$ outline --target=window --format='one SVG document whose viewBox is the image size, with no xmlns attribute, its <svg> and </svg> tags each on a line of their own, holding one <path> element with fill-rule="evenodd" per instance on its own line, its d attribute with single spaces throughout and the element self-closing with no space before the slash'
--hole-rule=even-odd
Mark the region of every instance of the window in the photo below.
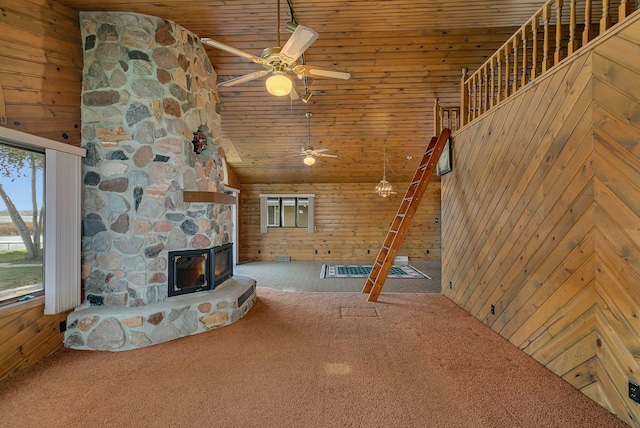
<svg viewBox="0 0 640 428">
<path fill-rule="evenodd" d="M 267 227 L 300 227 L 304 228 L 308 227 L 308 216 L 309 198 L 286 197 L 276 198 L 271 197 L 267 199 Z"/>
<path fill-rule="evenodd" d="M 0 141 L 0 261 L 0 302 L 30 299 L 43 290 L 43 224 L 44 178 L 45 156 L 44 151 L 37 151 L 14 146 Z"/>
<path fill-rule="evenodd" d="M 41 241 L 33 247 L 40 247 L 43 267 L 38 267 L 44 289 L 45 314 L 60 313 L 75 307 L 80 304 L 80 230 L 81 176 L 81 157 L 85 156 L 85 149 L 54 141 L 6 128 L 0 127 L 0 150 L 16 150 L 11 156 L 28 158 L 32 157 L 43 164 L 41 168 L 36 168 L 36 175 L 31 174 L 28 179 L 35 179 L 36 191 L 28 190 L 28 197 L 36 201 L 31 203 L 30 210 L 34 206 L 39 206 L 37 219 L 31 218 L 31 226 L 26 227 L 22 232 L 32 232 L 34 225 L 41 225 L 39 232 L 31 233 L 31 241 Z M 10 183 L 12 179 L 17 179 L 17 173 L 14 171 L 4 176 Z M 6 211 L 21 211 L 20 205 L 15 209 L 6 207 Z M 0 275 L 8 276 L 9 271 L 2 270 Z M 21 234 L 21 241 L 29 242 L 29 238 L 23 239 Z M 5 297 L 4 303 L 12 302 Z M 34 295 L 31 291 L 23 295 Z M 39 186 L 38 170 L 41 175 Z M 13 203 L 3 199 L 5 204 Z M 25 243 L 25 247 L 28 251 L 29 244 Z M 21 224 L 15 216 L 16 223 Z M 8 189 L 2 181 L 3 187 Z"/>
<path fill-rule="evenodd" d="M 312 233 L 316 230 L 313 221 L 313 202 L 316 195 L 260 195 L 260 227 L 261 233 L 267 233 L 268 228 L 284 227 L 289 228 L 307 228 L 308 233 Z"/>
</svg>

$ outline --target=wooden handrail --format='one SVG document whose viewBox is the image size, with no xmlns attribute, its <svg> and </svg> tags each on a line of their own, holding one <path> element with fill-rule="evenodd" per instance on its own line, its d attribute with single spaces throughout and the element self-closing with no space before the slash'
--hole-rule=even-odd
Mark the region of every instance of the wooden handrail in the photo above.
<svg viewBox="0 0 640 428">
<path fill-rule="evenodd" d="M 460 92 L 459 126 L 463 126 L 483 114 L 520 89 L 526 86 L 597 37 L 609 31 L 611 27 L 628 18 L 637 8 L 635 1 L 623 0 L 614 1 L 608 0 L 595 1 L 591 0 L 549 0 L 482 65 L 472 74 L 468 75 L 468 69 L 463 67 Z M 610 13 L 617 6 L 618 13 Z"/>
</svg>

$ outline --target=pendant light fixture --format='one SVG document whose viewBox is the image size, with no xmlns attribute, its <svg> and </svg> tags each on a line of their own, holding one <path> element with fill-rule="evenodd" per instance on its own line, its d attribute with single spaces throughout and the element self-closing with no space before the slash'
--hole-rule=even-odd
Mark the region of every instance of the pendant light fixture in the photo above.
<svg viewBox="0 0 640 428">
<path fill-rule="evenodd" d="M 393 189 L 392 185 L 386 180 L 386 167 L 387 163 L 386 154 L 386 149 L 382 149 L 384 150 L 383 155 L 383 179 L 378 184 L 372 193 L 376 193 L 380 196 L 384 198 L 397 193 Z"/>
</svg>

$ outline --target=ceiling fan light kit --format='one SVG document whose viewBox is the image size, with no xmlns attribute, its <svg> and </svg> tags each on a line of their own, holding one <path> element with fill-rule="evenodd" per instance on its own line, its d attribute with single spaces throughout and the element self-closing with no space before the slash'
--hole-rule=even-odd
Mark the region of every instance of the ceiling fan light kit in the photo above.
<svg viewBox="0 0 640 428">
<path fill-rule="evenodd" d="M 266 81 L 266 88 L 269 93 L 275 96 L 282 96 L 289 95 L 293 87 L 293 84 L 290 78 L 286 76 L 283 72 L 274 72 Z"/>
<path fill-rule="evenodd" d="M 315 158 L 311 155 L 306 155 L 303 161 L 305 165 L 310 166 L 314 164 L 315 164 Z"/>
</svg>

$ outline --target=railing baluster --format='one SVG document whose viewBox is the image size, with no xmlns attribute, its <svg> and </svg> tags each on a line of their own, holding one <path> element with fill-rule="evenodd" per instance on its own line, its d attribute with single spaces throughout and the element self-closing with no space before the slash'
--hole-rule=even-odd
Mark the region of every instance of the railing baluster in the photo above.
<svg viewBox="0 0 640 428">
<path fill-rule="evenodd" d="M 618 22 L 622 22 L 625 18 L 631 14 L 633 10 L 633 6 L 631 1 L 625 0 L 621 0 L 621 4 L 619 6 L 618 13 L 619 17 L 618 18 Z"/>
<path fill-rule="evenodd" d="M 521 87 L 523 87 L 527 84 L 528 62 L 527 42 L 526 31 L 526 27 L 522 27 L 521 35 L 522 41 L 522 62 Z"/>
<path fill-rule="evenodd" d="M 472 94 L 473 98 L 472 102 L 473 108 L 473 117 L 474 119 L 478 117 L 478 95 L 477 76 L 477 72 L 472 75 L 472 82 L 473 80 L 472 89 Z"/>
<path fill-rule="evenodd" d="M 549 52 L 550 44 L 550 30 L 551 8 L 551 4 L 546 4 L 543 10 L 544 31 L 543 50 L 542 69 L 542 73 L 546 72 L 550 68 L 551 64 Z"/>
<path fill-rule="evenodd" d="M 519 45 L 517 37 L 514 37 L 512 42 L 513 48 L 513 69 L 512 76 L 513 74 L 512 87 L 512 93 L 516 92 L 518 88 L 518 49 Z"/>
<path fill-rule="evenodd" d="M 539 16 L 537 13 L 533 18 L 531 23 L 532 39 L 532 65 L 530 75 L 532 81 L 536 79 L 537 75 L 538 51 L 538 34 L 539 20 Z"/>
<path fill-rule="evenodd" d="M 506 99 L 510 94 L 510 69 L 509 64 L 510 60 L 509 47 L 507 43 L 504 48 L 505 60 L 504 81 L 505 81 L 504 90 L 504 94 L 503 99 Z"/>
<path fill-rule="evenodd" d="M 496 93 L 497 102 L 499 103 L 503 99 L 502 88 L 503 87 L 502 82 L 503 77 L 502 70 L 502 50 L 499 50 L 496 57 L 497 63 L 497 73 L 496 80 L 497 84 Z"/>
<path fill-rule="evenodd" d="M 495 98 L 495 58 L 496 57 L 492 56 L 489 63 L 490 67 L 490 77 L 489 75 L 490 83 L 489 92 L 490 96 L 489 101 L 489 108 L 495 107 L 494 106 L 496 102 Z"/>
<path fill-rule="evenodd" d="M 468 111 L 469 105 L 469 91 L 467 82 L 467 78 L 468 68 L 463 67 L 460 87 L 460 126 L 464 126 L 468 122 L 467 118 L 469 117 Z"/>
<path fill-rule="evenodd" d="M 570 55 L 574 52 L 579 48 L 575 35 L 577 23 L 576 22 L 576 0 L 571 0 L 570 5 L 570 15 L 569 36 L 568 51 L 568 55 Z"/>
<path fill-rule="evenodd" d="M 562 14 L 563 0 L 555 0 L 556 18 L 556 41 L 554 59 L 554 65 L 558 64 L 564 57 L 564 54 L 562 50 L 562 23 L 561 25 L 562 18 Z"/>
<path fill-rule="evenodd" d="M 585 9 L 585 25 L 583 33 L 583 38 L 582 45 L 585 45 L 595 37 L 595 33 L 591 27 L 592 23 L 592 0 L 586 0 Z"/>
<path fill-rule="evenodd" d="M 483 67 L 483 108 L 482 113 L 486 112 L 489 108 L 489 70 L 487 64 Z"/>
<path fill-rule="evenodd" d="M 610 5 L 610 1 L 608 0 L 603 0 L 602 3 L 602 17 L 600 21 L 600 30 L 599 34 L 604 34 L 611 26 L 611 17 L 609 11 Z"/>
</svg>

